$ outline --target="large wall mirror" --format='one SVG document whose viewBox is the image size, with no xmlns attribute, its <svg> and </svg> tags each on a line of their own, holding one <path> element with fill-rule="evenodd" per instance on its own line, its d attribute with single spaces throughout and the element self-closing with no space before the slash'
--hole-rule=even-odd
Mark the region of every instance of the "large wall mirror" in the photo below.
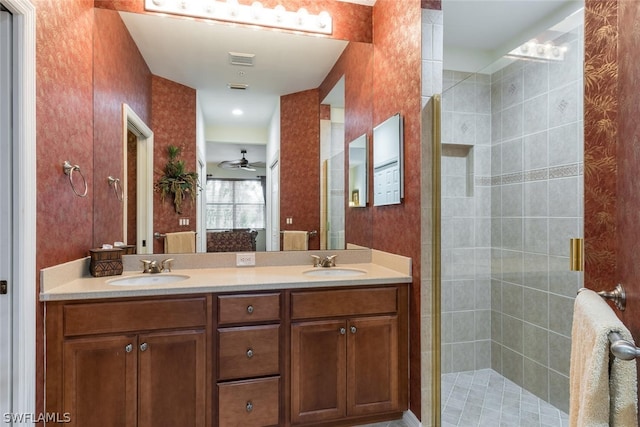
<svg viewBox="0 0 640 427">
<path fill-rule="evenodd" d="M 288 148 L 279 146 L 282 127 L 290 125 L 280 120 L 281 96 L 318 89 L 351 42 L 329 38 L 244 27 L 172 17 L 126 12 L 105 11 L 96 14 L 96 44 L 101 38 L 100 20 L 109 13 L 118 15 L 153 75 L 195 90 L 197 97 L 197 138 L 187 143 L 197 145 L 191 149 L 205 166 L 199 170 L 202 189 L 199 225 L 188 228 L 197 232 L 199 237 L 218 232 L 255 230 L 255 250 L 278 250 L 281 224 L 269 215 L 278 211 L 272 192 L 284 188 L 277 185 L 278 176 L 289 176 L 284 169 L 292 166 L 279 161 Z M 111 202 L 97 196 L 94 205 L 94 241 L 98 244 L 111 241 L 108 223 L 122 216 L 110 214 L 114 209 L 104 207 Z M 162 218 L 163 213 L 155 211 L 153 232 L 165 234 L 166 224 L 177 224 L 180 217 Z M 94 177 L 97 182 L 115 165 L 114 161 L 103 158 L 94 162 Z M 315 190 L 311 194 L 320 194 L 320 179 L 306 180 L 302 174 L 296 186 Z M 133 109 L 150 125 L 157 141 L 163 139 L 159 129 L 152 129 L 150 112 L 141 112 L 133 105 Z M 345 216 L 347 196 L 344 196 L 342 209 L 334 210 L 333 215 Z M 334 182 L 346 194 L 347 176 Z M 302 138 L 298 145 L 319 144 L 319 141 Z M 132 229 L 132 225 L 119 224 L 117 230 Z M 370 116 L 371 112 L 353 111 L 360 116 Z M 299 209 L 294 220 L 307 215 Z M 119 43 L 111 43 L 110 49 L 120 49 Z M 311 161 L 320 169 L 320 158 Z M 175 141 L 176 145 L 184 145 L 186 141 Z M 304 200 L 300 200 L 300 209 L 305 206 Z M 125 217 L 137 218 L 134 212 Z M 163 166 L 156 164 L 153 169 L 157 170 Z M 341 136 L 344 144 L 346 129 Z M 310 160 L 301 158 L 301 164 Z M 280 201 L 287 197 L 280 194 Z M 361 193 L 362 201 L 367 196 Z M 116 92 L 118 88 L 107 88 Z"/>
<path fill-rule="evenodd" d="M 366 207 L 368 200 L 368 144 L 367 135 L 364 134 L 349 143 L 349 158 L 348 162 L 349 170 L 348 176 L 349 188 L 349 207 Z"/>
<path fill-rule="evenodd" d="M 377 206 L 399 204 L 404 196 L 403 189 L 404 189 L 403 152 L 403 124 L 401 114 L 396 114 L 375 127 L 373 131 L 373 168 L 374 190 L 374 205 Z"/>
</svg>

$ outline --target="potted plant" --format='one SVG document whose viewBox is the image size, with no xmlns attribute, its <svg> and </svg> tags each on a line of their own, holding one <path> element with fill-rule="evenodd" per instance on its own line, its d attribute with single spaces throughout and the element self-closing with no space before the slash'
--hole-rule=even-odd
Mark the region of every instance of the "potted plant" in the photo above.
<svg viewBox="0 0 640 427">
<path fill-rule="evenodd" d="M 191 200 L 195 200 L 196 191 L 199 185 L 197 172 L 187 172 L 185 169 L 185 164 L 184 160 L 178 160 L 181 150 L 178 146 L 169 145 L 167 149 L 169 158 L 164 169 L 164 173 L 155 184 L 154 189 L 160 192 L 162 202 L 168 194 L 173 197 L 173 202 L 176 213 L 180 214 L 183 199 L 190 194 Z"/>
</svg>

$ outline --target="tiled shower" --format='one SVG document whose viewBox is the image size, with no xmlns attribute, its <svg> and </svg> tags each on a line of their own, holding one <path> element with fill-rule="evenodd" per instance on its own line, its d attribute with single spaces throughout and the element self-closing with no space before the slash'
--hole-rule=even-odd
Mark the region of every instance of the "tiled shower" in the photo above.
<svg viewBox="0 0 640 427">
<path fill-rule="evenodd" d="M 445 70 L 443 77 L 442 118 L 442 297 L 441 306 L 442 374 L 492 369 L 511 381 L 568 413 L 570 336 L 574 297 L 582 282 L 582 273 L 569 271 L 569 238 L 582 237 L 583 217 L 582 99 L 583 95 L 583 24 L 578 25 L 558 32 L 553 42 L 566 48 L 564 61 L 541 62 L 524 59 L 503 60 L 485 71 L 473 74 Z"/>
</svg>

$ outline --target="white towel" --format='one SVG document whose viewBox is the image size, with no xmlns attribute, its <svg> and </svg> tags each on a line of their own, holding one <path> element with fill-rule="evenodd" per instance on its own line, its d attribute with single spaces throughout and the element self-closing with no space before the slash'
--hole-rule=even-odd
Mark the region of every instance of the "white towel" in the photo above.
<svg viewBox="0 0 640 427">
<path fill-rule="evenodd" d="M 168 254 L 183 253 L 195 253 L 195 237 L 196 233 L 192 231 L 183 232 L 167 233 L 165 237 L 164 244 L 164 252 Z"/>
<path fill-rule="evenodd" d="M 308 233 L 305 231 L 283 231 L 283 251 L 304 250 L 308 250 Z"/>
<path fill-rule="evenodd" d="M 616 426 L 621 427 L 637 427 L 637 389 L 636 362 L 621 360 L 610 354 L 609 332 L 618 331 L 623 339 L 633 342 L 631 334 L 618 318 L 609 305 L 596 293 L 590 290 L 582 290 L 575 299 L 572 332 L 571 360 L 570 369 L 570 427 Z"/>
</svg>

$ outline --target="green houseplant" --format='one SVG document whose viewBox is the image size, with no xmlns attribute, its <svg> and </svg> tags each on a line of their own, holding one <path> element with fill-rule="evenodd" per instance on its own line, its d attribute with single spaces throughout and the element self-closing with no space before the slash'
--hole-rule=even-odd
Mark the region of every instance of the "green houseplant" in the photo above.
<svg viewBox="0 0 640 427">
<path fill-rule="evenodd" d="M 176 213 L 181 214 L 182 201 L 189 195 L 194 202 L 195 200 L 196 192 L 199 185 L 197 172 L 187 172 L 185 169 L 185 160 L 178 160 L 181 150 L 178 146 L 169 145 L 167 148 L 169 158 L 165 167 L 162 175 L 155 184 L 155 189 L 160 192 L 162 202 L 168 194 L 173 197 L 173 202 Z"/>
</svg>

